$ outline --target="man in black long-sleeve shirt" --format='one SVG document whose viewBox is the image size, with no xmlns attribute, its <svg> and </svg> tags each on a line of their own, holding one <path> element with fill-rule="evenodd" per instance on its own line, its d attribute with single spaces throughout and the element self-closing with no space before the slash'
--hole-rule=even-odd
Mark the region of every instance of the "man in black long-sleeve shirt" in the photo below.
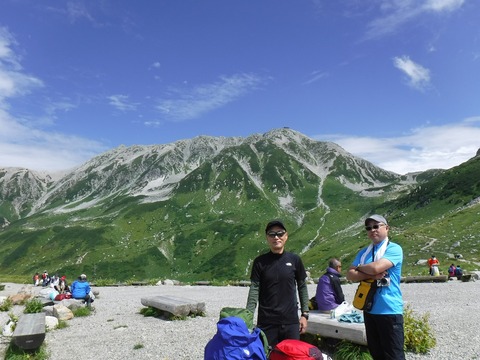
<svg viewBox="0 0 480 360">
<path fill-rule="evenodd" d="M 246 307 L 254 313 L 258 301 L 258 314 L 257 325 L 266 334 L 269 344 L 273 348 L 276 344 L 285 339 L 299 339 L 301 333 L 306 332 L 308 316 L 308 293 L 306 281 L 307 275 L 303 264 L 299 256 L 284 250 L 288 235 L 284 224 L 277 219 L 267 224 L 265 232 L 270 249 L 268 253 L 258 256 L 254 261 L 251 274 L 251 284 Z M 297 289 L 302 313 L 299 320 L 298 311 Z"/>
</svg>

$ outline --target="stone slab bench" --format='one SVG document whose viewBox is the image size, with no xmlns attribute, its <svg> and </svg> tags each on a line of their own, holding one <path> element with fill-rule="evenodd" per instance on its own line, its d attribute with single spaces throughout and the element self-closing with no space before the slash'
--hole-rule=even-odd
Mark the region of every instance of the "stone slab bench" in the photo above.
<svg viewBox="0 0 480 360">
<path fill-rule="evenodd" d="M 178 297 L 166 295 L 162 296 L 156 296 L 145 298 L 141 298 L 142 305 L 152 307 L 172 314 L 178 316 L 188 316 L 189 314 L 198 315 L 202 315 L 205 311 L 205 302 L 198 302 L 194 300 Z"/>
<path fill-rule="evenodd" d="M 12 339 L 16 346 L 22 349 L 27 350 L 31 350 L 39 348 L 43 342 L 45 338 L 45 333 L 46 329 L 45 324 L 45 313 L 22 314 L 19 319 L 17 323 L 13 334 Z"/>
<path fill-rule="evenodd" d="M 331 319 L 329 314 L 323 313 L 313 309 L 310 313 L 308 323 L 307 332 L 313 334 L 317 334 L 323 337 L 345 340 L 362 345 L 367 345 L 366 333 L 364 323 L 355 323 L 339 322 L 337 318 Z"/>
<path fill-rule="evenodd" d="M 429 282 L 447 282 L 448 280 L 448 276 L 446 275 L 432 276 L 428 275 L 426 276 L 407 276 L 405 279 L 405 283 L 410 283 Z"/>
</svg>

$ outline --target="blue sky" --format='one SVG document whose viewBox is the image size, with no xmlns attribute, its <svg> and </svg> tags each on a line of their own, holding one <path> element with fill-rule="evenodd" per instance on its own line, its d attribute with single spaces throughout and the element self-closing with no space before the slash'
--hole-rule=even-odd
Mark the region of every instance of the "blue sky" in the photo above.
<svg viewBox="0 0 480 360">
<path fill-rule="evenodd" d="M 315 139 L 335 142 L 353 154 L 366 159 L 385 169 L 400 173 L 455 166 L 474 156 L 480 145 L 480 3 L 473 0 L 196 0 L 169 1 L 125 0 L 73 1 L 3 0 L 0 13 L 0 167 L 24 167 L 36 170 L 57 171 L 77 166 L 94 156 L 117 146 L 164 144 L 201 135 L 218 136 L 245 136 L 287 126 Z"/>
</svg>

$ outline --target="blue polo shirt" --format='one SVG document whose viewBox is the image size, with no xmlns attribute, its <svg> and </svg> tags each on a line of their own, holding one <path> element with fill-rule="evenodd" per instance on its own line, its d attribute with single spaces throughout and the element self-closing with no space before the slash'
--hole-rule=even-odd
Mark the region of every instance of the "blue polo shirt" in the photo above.
<svg viewBox="0 0 480 360">
<path fill-rule="evenodd" d="M 389 276 L 391 281 L 389 287 L 378 287 L 374 297 L 373 307 L 369 313 L 372 314 L 382 315 L 403 314 L 403 301 L 400 286 L 401 274 L 401 270 L 403 262 L 403 250 L 398 244 L 389 242 L 383 257 L 391 262 L 393 266 L 387 270 Z M 365 247 L 358 253 L 351 265 L 356 266 L 360 264 L 360 259 L 367 249 L 369 247 Z M 385 239 L 380 243 L 374 246 L 374 252 L 376 253 L 383 243 L 389 239 Z M 372 256 L 366 255 L 365 264 L 372 263 Z"/>
</svg>

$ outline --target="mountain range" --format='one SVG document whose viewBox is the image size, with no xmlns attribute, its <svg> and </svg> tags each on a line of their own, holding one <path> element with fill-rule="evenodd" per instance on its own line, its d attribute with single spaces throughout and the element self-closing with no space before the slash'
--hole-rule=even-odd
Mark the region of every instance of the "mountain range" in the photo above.
<svg viewBox="0 0 480 360">
<path fill-rule="evenodd" d="M 119 147 L 94 157 L 77 168 L 61 173 L 50 174 L 17 168 L 0 168 L 0 275 L 30 276 L 45 269 L 52 273 L 66 274 L 70 279 L 86 272 L 94 279 L 113 279 L 117 281 L 173 278 L 187 282 L 200 280 L 219 281 L 248 279 L 253 259 L 267 249 L 264 232 L 265 224 L 272 219 L 283 219 L 289 233 L 287 250 L 299 253 L 313 278 L 322 274 L 330 257 L 339 257 L 345 263 L 350 263 L 358 250 L 368 243 L 362 222 L 370 213 L 380 213 L 388 218 L 392 240 L 401 244 L 404 250 L 404 274 L 428 274 L 424 261 L 434 252 L 446 269 L 451 262 L 461 262 L 465 269 L 476 270 L 479 262 L 480 158 L 479 153 L 465 163 L 447 170 L 434 169 L 423 172 L 400 175 L 387 171 L 349 153 L 335 143 L 316 141 L 288 127 L 246 137 L 200 137 L 159 145 Z"/>
</svg>

